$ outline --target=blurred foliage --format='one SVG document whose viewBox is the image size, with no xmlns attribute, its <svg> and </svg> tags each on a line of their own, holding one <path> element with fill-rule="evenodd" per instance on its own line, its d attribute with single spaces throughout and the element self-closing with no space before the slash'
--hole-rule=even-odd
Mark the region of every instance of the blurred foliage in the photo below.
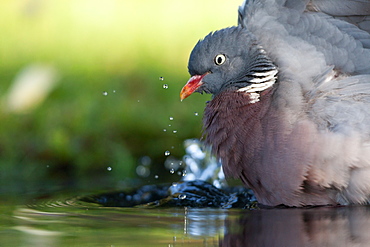
<svg viewBox="0 0 370 247">
<path fill-rule="evenodd" d="M 188 138 L 199 138 L 201 134 L 201 118 L 205 102 L 211 97 L 197 94 L 183 102 L 179 101 L 179 91 L 189 77 L 186 66 L 189 54 L 195 43 L 211 31 L 236 24 L 238 1 L 210 0 L 197 1 L 193 0 L 184 1 L 162 0 L 152 1 L 104 0 L 3 0 L 0 4 L 0 95 L 1 99 L 0 122 L 0 192 L 24 192 L 43 189 L 59 189 L 67 186 L 98 187 L 112 187 L 128 178 L 136 178 L 135 169 L 141 156 L 151 157 L 151 171 L 169 174 L 163 167 L 166 149 L 180 159 L 184 152 L 183 141 Z M 42 101 L 25 111 L 19 112 L 11 111 L 7 102 L 14 80 L 21 71 L 35 63 L 53 67 L 58 73 L 57 85 Z M 153 173 L 144 181 L 153 183 Z M 168 84 L 168 89 L 163 89 L 163 84 Z M 24 97 L 30 96 L 25 92 Z"/>
</svg>

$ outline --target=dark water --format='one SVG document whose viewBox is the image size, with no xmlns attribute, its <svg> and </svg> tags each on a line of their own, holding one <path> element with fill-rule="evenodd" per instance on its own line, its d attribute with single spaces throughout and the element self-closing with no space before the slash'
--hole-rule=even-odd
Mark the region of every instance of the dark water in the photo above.
<svg viewBox="0 0 370 247">
<path fill-rule="evenodd" d="M 177 208 L 133 208 L 103 207 L 97 204 L 81 201 L 80 197 L 61 195 L 46 199 L 35 199 L 23 204 L 2 200 L 0 219 L 0 246 L 151 246 L 300 246 L 370 246 L 370 207 L 364 206 L 334 207 L 321 207 L 301 209 L 294 208 L 286 209 L 271 209 L 249 210 L 245 209 Z"/>
</svg>

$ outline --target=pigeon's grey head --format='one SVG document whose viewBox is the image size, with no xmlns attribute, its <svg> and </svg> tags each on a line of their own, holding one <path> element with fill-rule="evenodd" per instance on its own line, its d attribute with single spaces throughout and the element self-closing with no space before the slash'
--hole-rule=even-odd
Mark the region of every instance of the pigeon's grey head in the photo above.
<svg viewBox="0 0 370 247">
<path fill-rule="evenodd" d="M 255 85 L 260 86 L 265 82 L 275 78 L 278 71 L 263 49 L 258 43 L 255 37 L 245 28 L 238 26 L 224 29 L 211 33 L 197 43 L 190 55 L 188 66 L 189 73 L 192 77 L 183 88 L 180 94 L 181 101 L 194 92 L 203 92 L 215 95 L 225 90 L 236 90 Z"/>
</svg>

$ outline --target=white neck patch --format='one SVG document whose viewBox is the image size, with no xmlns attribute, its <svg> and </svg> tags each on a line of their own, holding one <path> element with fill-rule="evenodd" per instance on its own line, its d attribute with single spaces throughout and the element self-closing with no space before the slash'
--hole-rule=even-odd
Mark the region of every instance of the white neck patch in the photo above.
<svg viewBox="0 0 370 247">
<path fill-rule="evenodd" d="M 251 75 L 255 78 L 249 80 L 252 84 L 242 88 L 238 89 L 237 92 L 242 92 L 250 94 L 251 98 L 251 103 L 255 103 L 259 101 L 260 93 L 261 92 L 271 87 L 275 84 L 277 78 L 276 76 L 278 72 L 277 69 L 273 69 L 268 71 L 255 73 Z"/>
</svg>

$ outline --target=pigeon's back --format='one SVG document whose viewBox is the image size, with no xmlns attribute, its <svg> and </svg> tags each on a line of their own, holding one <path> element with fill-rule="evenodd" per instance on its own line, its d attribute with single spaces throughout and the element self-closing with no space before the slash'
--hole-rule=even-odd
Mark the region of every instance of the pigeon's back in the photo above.
<svg viewBox="0 0 370 247">
<path fill-rule="evenodd" d="M 268 53 L 276 59 L 281 67 L 280 69 L 295 73 L 298 66 L 295 60 L 299 60 L 299 73 L 306 71 L 317 75 L 322 71 L 323 65 L 331 66 L 345 74 L 370 74 L 370 35 L 368 31 L 370 27 L 370 1 L 361 0 L 357 1 L 345 0 L 338 1 L 332 0 L 316 0 L 311 1 L 299 0 L 248 0 L 239 10 L 239 24 L 244 26 L 257 36 Z"/>
<path fill-rule="evenodd" d="M 279 68 L 279 89 L 285 104 L 293 109 L 308 112 L 310 116 L 322 129 L 341 130 L 348 128 L 360 131 L 370 140 L 370 98 L 370 33 L 370 1 L 360 0 L 344 0 L 340 1 L 332 0 L 248 0 L 239 9 L 239 25 L 243 26 L 252 32 Z M 293 97 L 293 95 L 302 95 L 302 97 Z"/>
</svg>

